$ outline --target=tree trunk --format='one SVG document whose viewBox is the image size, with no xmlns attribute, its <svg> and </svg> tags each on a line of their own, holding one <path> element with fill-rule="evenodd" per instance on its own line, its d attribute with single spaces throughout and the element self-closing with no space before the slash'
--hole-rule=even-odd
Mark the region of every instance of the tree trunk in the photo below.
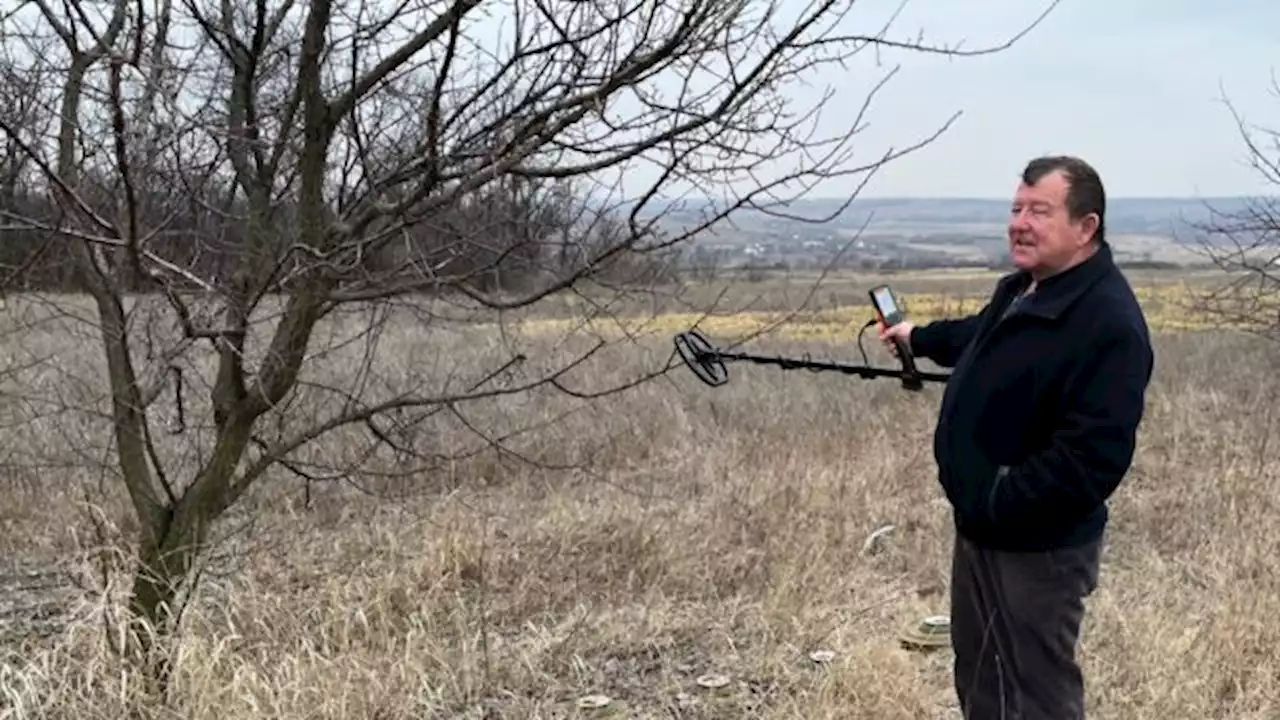
<svg viewBox="0 0 1280 720">
<path fill-rule="evenodd" d="M 172 511 L 157 519 L 160 524 L 150 527 L 143 526 L 130 600 L 129 642 L 139 661 L 160 690 L 166 686 L 169 670 L 168 639 L 176 634 L 181 613 L 174 603 L 182 592 L 194 593 L 197 587 L 188 583 L 189 576 L 206 544 L 210 527 L 236 499 L 244 488 L 231 482 L 247 446 L 254 418 L 244 413 L 233 416 L 221 431 L 212 457 L 194 483 L 184 492 Z"/>
</svg>

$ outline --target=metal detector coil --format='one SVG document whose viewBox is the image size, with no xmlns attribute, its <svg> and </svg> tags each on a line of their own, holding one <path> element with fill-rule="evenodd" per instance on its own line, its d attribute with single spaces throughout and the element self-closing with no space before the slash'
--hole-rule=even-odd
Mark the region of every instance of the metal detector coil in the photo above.
<svg viewBox="0 0 1280 720">
<path fill-rule="evenodd" d="M 685 363 L 701 381 L 714 388 L 728 382 L 728 373 L 724 362 L 720 359 L 718 351 L 700 330 L 694 329 L 676 335 L 674 341 L 676 349 Z"/>
</svg>

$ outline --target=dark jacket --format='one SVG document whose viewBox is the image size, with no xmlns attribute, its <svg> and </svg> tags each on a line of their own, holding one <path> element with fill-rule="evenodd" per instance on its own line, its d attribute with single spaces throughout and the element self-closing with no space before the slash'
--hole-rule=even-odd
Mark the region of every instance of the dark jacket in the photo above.
<svg viewBox="0 0 1280 720">
<path fill-rule="evenodd" d="M 1128 471 L 1135 451 L 1135 435 L 1144 412 L 1146 390 L 1154 367 L 1148 328 L 1135 296 L 1105 243 L 1091 258 L 1069 270 L 1045 280 L 1004 319 L 1001 314 L 1030 282 L 1022 270 L 1001 278 L 987 306 L 978 315 L 916 327 L 911 336 L 912 353 L 954 370 L 944 393 L 933 442 L 942 486 L 954 508 L 957 531 L 979 545 L 1006 550 L 1039 550 L 1080 544 L 1101 536 L 1108 518 L 1106 502 Z"/>
</svg>

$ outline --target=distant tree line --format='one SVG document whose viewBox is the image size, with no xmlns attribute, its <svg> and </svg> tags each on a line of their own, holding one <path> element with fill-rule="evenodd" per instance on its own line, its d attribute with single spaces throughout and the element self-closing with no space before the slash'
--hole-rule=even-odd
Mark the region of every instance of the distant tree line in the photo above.
<svg viewBox="0 0 1280 720">
<path fill-rule="evenodd" d="M 515 291 L 537 281 L 576 274 L 609 283 L 643 287 L 676 279 L 681 254 L 674 248 L 645 253 L 636 240 L 627 237 L 628 249 L 594 261 L 634 231 L 618 213 L 589 207 L 566 182 L 506 180 L 489 184 L 432 213 L 384 229 L 393 236 L 366 253 L 342 260 L 343 272 L 385 287 L 410 282 L 417 292 L 430 292 L 433 284 L 422 279 L 437 276 L 441 288 L 461 282 L 479 292 Z M 212 180 L 159 177 L 134 189 L 135 223 L 149 230 L 146 245 L 155 256 L 181 270 L 166 276 L 166 287 L 181 290 L 224 290 L 244 254 L 258 251 L 262 262 L 276 265 L 270 291 L 286 291 L 303 269 L 323 260 L 293 241 L 299 222 L 296 202 L 280 201 L 267 218 L 277 241 L 266 248 L 248 243 L 250 207 L 229 182 L 225 188 Z M 65 209 L 52 199 L 52 193 L 28 189 L 41 183 L 24 183 L 24 157 L 14 153 L 0 162 L 0 217 L 21 220 L 0 222 L 0 290 L 7 292 L 38 291 L 68 292 L 80 289 L 69 243 L 80 239 L 66 237 Z M 77 194 L 94 213 L 107 217 L 118 204 L 119 183 L 102 182 L 86 171 Z M 157 289 L 146 273 L 123 274 L 121 288 L 124 292 L 145 293 Z M 331 208 L 329 221 L 337 218 L 342 208 Z"/>
</svg>

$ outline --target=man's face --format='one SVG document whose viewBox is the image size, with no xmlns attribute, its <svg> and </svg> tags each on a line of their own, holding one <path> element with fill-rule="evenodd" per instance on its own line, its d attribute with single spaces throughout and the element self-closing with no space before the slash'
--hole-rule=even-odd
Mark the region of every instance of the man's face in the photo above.
<svg viewBox="0 0 1280 720">
<path fill-rule="evenodd" d="M 1061 172 L 1055 171 L 1044 176 L 1034 185 L 1020 184 L 1015 194 L 1008 225 L 1011 257 L 1014 265 L 1038 278 L 1054 274 L 1076 263 L 1085 252 L 1088 242 L 1099 222 L 1094 214 L 1076 221 L 1070 219 L 1066 203 L 1069 184 Z"/>
</svg>

